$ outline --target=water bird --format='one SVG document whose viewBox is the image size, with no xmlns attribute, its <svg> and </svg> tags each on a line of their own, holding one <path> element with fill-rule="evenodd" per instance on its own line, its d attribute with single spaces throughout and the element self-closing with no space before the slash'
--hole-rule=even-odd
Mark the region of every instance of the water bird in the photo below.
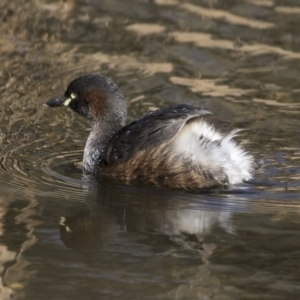
<svg viewBox="0 0 300 300">
<path fill-rule="evenodd" d="M 252 178 L 253 168 L 253 157 L 233 139 L 240 130 L 238 129 L 225 134 L 220 132 L 207 119 L 212 114 L 208 109 L 181 104 L 159 109 L 149 113 L 126 125 L 127 113 L 126 101 L 118 86 L 108 77 L 97 74 L 89 74 L 75 79 L 68 86 L 63 96 L 50 99 L 45 104 L 50 107 L 68 107 L 86 118 L 91 122 L 92 128 L 85 146 L 83 158 L 83 167 L 86 172 L 99 176 L 109 176 L 128 184 L 135 182 L 141 182 L 162 187 L 186 189 L 188 190 L 201 189 L 207 190 L 239 184 Z"/>
</svg>

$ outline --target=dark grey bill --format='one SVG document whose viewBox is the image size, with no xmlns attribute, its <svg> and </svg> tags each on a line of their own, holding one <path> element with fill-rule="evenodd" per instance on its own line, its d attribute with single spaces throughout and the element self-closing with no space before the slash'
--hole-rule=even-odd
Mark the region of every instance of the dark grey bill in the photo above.
<svg viewBox="0 0 300 300">
<path fill-rule="evenodd" d="M 63 96 L 58 97 L 50 99 L 44 104 L 50 107 L 54 107 L 65 106 L 64 102 L 69 98 L 67 97 L 63 95 Z"/>
</svg>

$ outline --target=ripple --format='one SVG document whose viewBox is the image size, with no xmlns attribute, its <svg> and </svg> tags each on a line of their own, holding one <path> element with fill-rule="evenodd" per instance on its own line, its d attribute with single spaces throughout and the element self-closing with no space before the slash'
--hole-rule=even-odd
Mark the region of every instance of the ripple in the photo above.
<svg viewBox="0 0 300 300">
<path fill-rule="evenodd" d="M 0 153 L 0 184 L 5 189 L 12 192 L 16 192 L 20 194 L 24 193 L 24 189 L 28 189 L 38 195 L 41 194 L 40 191 L 47 191 L 48 195 L 58 197 L 64 197 L 66 192 L 75 199 L 81 197 L 81 188 L 87 184 L 81 179 L 82 175 L 82 170 L 75 165 L 82 160 L 82 150 L 77 150 L 69 151 L 65 150 L 61 151 L 59 146 L 65 147 L 64 143 L 69 141 L 68 135 L 58 142 L 45 137 L 34 139 L 36 137 L 32 134 L 22 135 L 23 129 L 20 129 L 20 131 L 7 134 L 3 141 L 3 146 Z"/>
<path fill-rule="evenodd" d="M 214 38 L 212 34 L 203 33 L 195 32 L 174 32 L 170 34 L 177 42 L 184 43 L 189 43 L 193 42 L 197 47 L 206 48 L 217 49 L 230 50 L 240 52 L 244 52 L 252 56 L 257 56 L 267 54 L 269 55 L 274 54 L 281 56 L 286 59 L 293 59 L 297 60 L 300 59 L 300 54 L 296 52 L 291 51 L 275 46 L 264 44 L 255 43 L 255 44 L 244 45 L 241 47 L 235 47 L 232 40 Z"/>
<path fill-rule="evenodd" d="M 42 171 L 51 176 L 54 178 L 59 179 L 59 180 L 67 183 L 72 186 L 83 186 L 88 184 L 82 180 L 80 180 L 66 176 L 59 174 L 59 173 L 52 170 L 51 170 L 49 166 L 42 166 Z M 51 179 L 47 177 L 48 178 L 44 178 L 53 184 L 55 184 L 57 181 L 54 179 L 51 180 Z"/>
<path fill-rule="evenodd" d="M 264 22 L 257 20 L 253 20 L 243 17 L 241 17 L 235 14 L 222 10 L 203 8 L 205 7 L 198 6 L 191 4 L 186 3 L 180 6 L 181 7 L 186 10 L 192 13 L 200 15 L 201 17 L 205 17 L 215 19 L 219 19 L 227 23 L 234 25 L 241 25 L 253 28 L 262 30 L 269 29 L 276 27 L 277 26 L 273 23 L 265 21 Z"/>
</svg>

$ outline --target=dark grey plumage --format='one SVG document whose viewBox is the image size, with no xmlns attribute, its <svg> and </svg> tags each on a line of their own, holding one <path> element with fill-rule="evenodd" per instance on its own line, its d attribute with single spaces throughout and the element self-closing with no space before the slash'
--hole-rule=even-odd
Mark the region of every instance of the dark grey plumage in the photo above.
<svg viewBox="0 0 300 300">
<path fill-rule="evenodd" d="M 105 151 L 104 159 L 107 163 L 111 164 L 119 162 L 123 162 L 131 158 L 139 151 L 151 148 L 155 148 L 164 143 L 168 143 L 189 120 L 194 118 L 201 117 L 211 114 L 211 112 L 203 108 L 198 108 L 188 105 L 181 104 L 179 105 L 165 108 L 152 112 L 150 112 L 146 115 L 115 132 L 107 144 Z"/>
</svg>

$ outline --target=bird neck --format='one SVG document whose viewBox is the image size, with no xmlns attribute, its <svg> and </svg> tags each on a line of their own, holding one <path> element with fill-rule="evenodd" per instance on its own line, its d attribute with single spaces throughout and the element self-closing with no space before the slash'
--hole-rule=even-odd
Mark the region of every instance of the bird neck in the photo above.
<svg viewBox="0 0 300 300">
<path fill-rule="evenodd" d="M 102 159 L 104 154 L 104 149 L 106 145 L 109 141 L 112 136 L 117 130 L 121 128 L 121 124 L 117 126 L 116 125 L 112 126 L 104 122 L 94 122 L 92 125 L 92 129 L 88 137 L 85 147 L 84 151 L 83 164 L 84 170 L 88 172 L 93 172 L 96 166 L 98 166 Z"/>
</svg>

